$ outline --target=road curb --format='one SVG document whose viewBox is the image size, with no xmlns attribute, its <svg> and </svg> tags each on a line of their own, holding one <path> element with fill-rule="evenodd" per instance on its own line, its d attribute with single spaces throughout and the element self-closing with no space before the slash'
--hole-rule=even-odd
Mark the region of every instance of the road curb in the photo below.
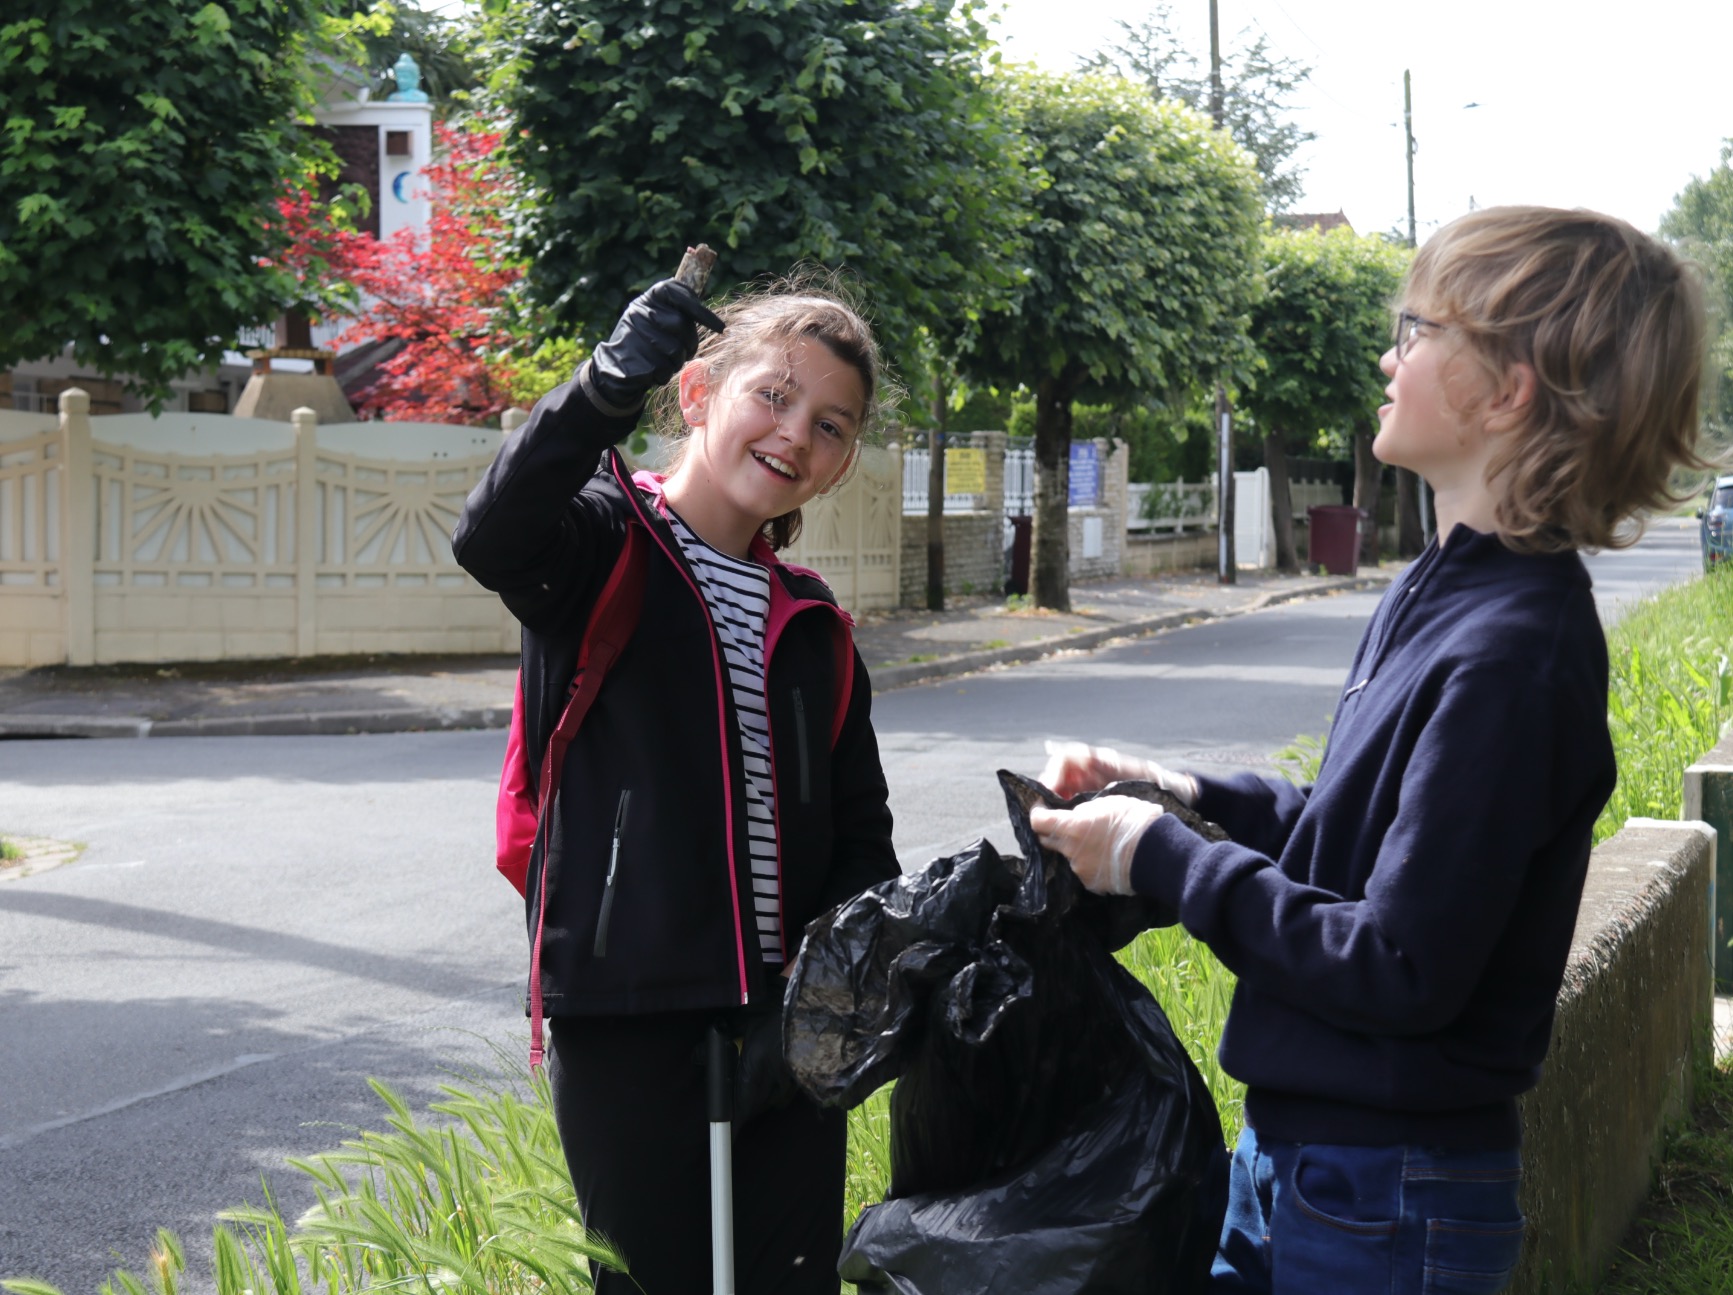
<svg viewBox="0 0 1733 1295">
<path fill-rule="evenodd" d="M 130 738 L 208 736 L 332 736 L 427 731 L 502 729 L 510 726 L 511 706 L 492 706 L 364 711 L 290 712 L 266 715 L 211 716 L 188 719 L 154 721 L 143 717 L 100 717 L 41 714 L 0 714 L 0 738 L 14 739 L 51 738 Z"/>
<path fill-rule="evenodd" d="M 1272 591 L 1258 596 L 1242 607 L 1219 610 L 1203 608 L 1175 611 L 1004 648 L 983 649 L 931 661 L 878 668 L 871 671 L 874 693 L 975 672 L 1001 665 L 1024 664 L 1065 651 L 1095 648 L 1111 642 L 1198 622 L 1239 616 L 1284 603 L 1337 593 L 1384 587 L 1392 577 L 1380 575 L 1341 578 L 1302 589 Z"/>
</svg>

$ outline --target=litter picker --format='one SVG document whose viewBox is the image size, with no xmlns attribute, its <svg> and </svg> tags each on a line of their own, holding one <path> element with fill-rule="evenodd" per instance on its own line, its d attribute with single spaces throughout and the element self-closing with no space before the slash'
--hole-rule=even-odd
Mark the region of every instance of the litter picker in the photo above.
<svg viewBox="0 0 1733 1295">
<path fill-rule="evenodd" d="M 708 1118 L 711 1183 L 711 1226 L 713 1261 L 713 1295 L 735 1295 L 734 1270 L 732 1144 L 737 1054 L 736 1042 L 721 1025 L 711 1025 L 706 1037 L 706 1101 Z M 688 248 L 674 277 L 702 298 L 718 255 L 703 243 Z"/>
<path fill-rule="evenodd" d="M 735 1041 L 724 1027 L 714 1023 L 708 1030 L 706 1042 L 706 1100 L 708 1117 L 711 1179 L 711 1226 L 713 1257 L 713 1295 L 735 1295 L 734 1270 L 732 1142 L 737 1052 Z"/>
</svg>

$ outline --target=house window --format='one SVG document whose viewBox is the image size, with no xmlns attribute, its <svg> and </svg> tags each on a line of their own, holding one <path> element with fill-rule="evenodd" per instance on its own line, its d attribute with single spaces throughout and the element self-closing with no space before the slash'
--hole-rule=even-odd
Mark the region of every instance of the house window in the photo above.
<svg viewBox="0 0 1733 1295">
<path fill-rule="evenodd" d="M 191 391 L 186 394 L 186 408 L 190 412 L 226 413 L 228 409 L 228 398 L 226 392 L 220 389 L 215 390 Z"/>
<path fill-rule="evenodd" d="M 410 131 L 404 130 L 387 130 L 386 135 L 386 155 L 392 157 L 409 157 L 412 153 L 412 136 Z"/>
</svg>

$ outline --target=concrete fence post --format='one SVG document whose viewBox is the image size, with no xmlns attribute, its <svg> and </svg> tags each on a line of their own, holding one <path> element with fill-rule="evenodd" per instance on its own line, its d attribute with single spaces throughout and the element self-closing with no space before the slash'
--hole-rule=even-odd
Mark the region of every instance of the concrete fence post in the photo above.
<svg viewBox="0 0 1733 1295">
<path fill-rule="evenodd" d="M 1710 955 L 1718 988 L 1733 986 L 1733 949 L 1728 946 L 1733 937 L 1733 731 L 1728 732 L 1716 746 L 1683 772 L 1683 819 L 1708 822 L 1717 834 L 1717 865 L 1710 878 Z"/>
<path fill-rule="evenodd" d="M 320 549 L 317 467 L 317 414 L 310 407 L 299 407 L 291 413 L 296 453 L 295 493 L 296 507 L 295 541 L 297 612 L 296 655 L 304 657 L 315 655 L 317 638 L 317 571 Z"/>
<path fill-rule="evenodd" d="M 61 449 L 61 498 L 63 603 L 65 610 L 66 662 L 72 665 L 94 664 L 94 570 L 96 554 L 97 502 L 88 392 L 70 387 L 59 394 Z"/>
<path fill-rule="evenodd" d="M 529 413 L 522 409 L 513 407 L 503 411 L 501 418 L 501 427 L 502 435 L 509 435 L 516 431 L 528 421 Z"/>
</svg>

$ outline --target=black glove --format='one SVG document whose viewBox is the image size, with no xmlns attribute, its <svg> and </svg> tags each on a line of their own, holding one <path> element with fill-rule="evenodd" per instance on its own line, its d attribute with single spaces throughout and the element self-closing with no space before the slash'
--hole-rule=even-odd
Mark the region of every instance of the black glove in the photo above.
<svg viewBox="0 0 1733 1295">
<path fill-rule="evenodd" d="M 725 324 L 686 285 L 671 279 L 657 282 L 628 305 L 609 339 L 597 347 L 579 375 L 580 385 L 603 413 L 617 415 L 636 413 L 648 392 L 673 377 L 698 351 L 698 323 L 721 333 Z"/>
<path fill-rule="evenodd" d="M 787 1105 L 797 1094 L 796 1083 L 784 1057 L 782 1038 L 782 1014 L 778 1011 L 757 1014 L 748 1020 L 742 1035 L 740 1055 L 736 1072 L 734 1127 L 740 1128 L 758 1115 Z"/>
</svg>

